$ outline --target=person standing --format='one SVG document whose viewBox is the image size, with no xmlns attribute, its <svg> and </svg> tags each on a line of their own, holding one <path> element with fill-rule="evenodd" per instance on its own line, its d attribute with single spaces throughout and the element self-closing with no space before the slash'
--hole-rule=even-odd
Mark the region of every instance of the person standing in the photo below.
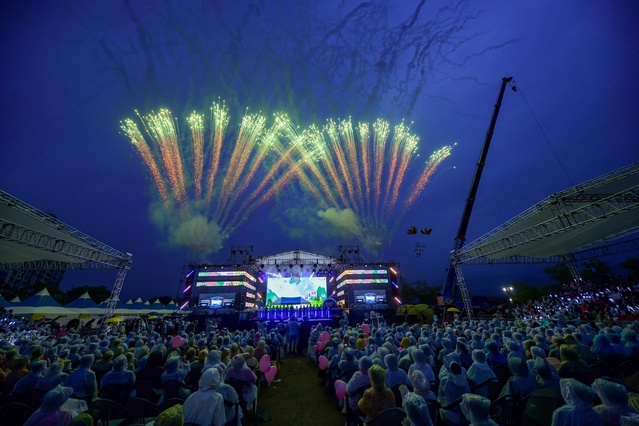
<svg viewBox="0 0 639 426">
<path fill-rule="evenodd" d="M 298 354 L 299 348 L 300 329 L 300 325 L 296 318 L 292 317 L 290 321 L 289 321 L 287 325 L 288 343 L 288 349 L 287 354 Z"/>
</svg>

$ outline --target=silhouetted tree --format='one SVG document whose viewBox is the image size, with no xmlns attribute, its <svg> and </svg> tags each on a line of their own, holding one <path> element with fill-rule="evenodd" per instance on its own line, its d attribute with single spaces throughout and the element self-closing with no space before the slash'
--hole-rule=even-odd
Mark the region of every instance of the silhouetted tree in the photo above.
<svg viewBox="0 0 639 426">
<path fill-rule="evenodd" d="M 627 270 L 627 278 L 630 280 L 639 280 L 639 258 L 633 257 L 628 257 L 620 263 L 621 268 Z"/>
</svg>

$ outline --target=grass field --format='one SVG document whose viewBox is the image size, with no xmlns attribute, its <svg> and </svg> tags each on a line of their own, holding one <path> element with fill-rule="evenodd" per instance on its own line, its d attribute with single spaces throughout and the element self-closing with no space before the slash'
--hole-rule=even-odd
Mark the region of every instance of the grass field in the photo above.
<svg viewBox="0 0 639 426">
<path fill-rule="evenodd" d="M 320 380 L 317 376 L 318 368 L 306 357 L 299 356 L 282 358 L 277 378 L 281 382 L 274 382 L 268 387 L 262 389 L 258 398 L 258 410 L 266 408 L 271 419 L 268 423 L 279 426 L 337 426 L 345 424 L 345 420 L 337 406 L 333 390 L 328 390 L 320 384 Z"/>
</svg>

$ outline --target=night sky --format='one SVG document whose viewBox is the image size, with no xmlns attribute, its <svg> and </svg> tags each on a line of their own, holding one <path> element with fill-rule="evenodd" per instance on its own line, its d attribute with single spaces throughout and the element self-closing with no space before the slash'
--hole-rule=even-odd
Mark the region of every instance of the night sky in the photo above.
<svg viewBox="0 0 639 426">
<path fill-rule="evenodd" d="M 270 121 L 275 112 L 285 112 L 301 127 L 349 117 L 358 122 L 385 118 L 392 126 L 404 120 L 419 139 L 419 165 L 436 149 L 458 143 L 408 211 L 389 214 L 385 247 L 377 253 L 364 253 L 365 260 L 396 260 L 408 281 L 423 279 L 440 287 L 502 77 L 513 76 L 518 90 L 506 92 L 466 238 L 470 242 L 551 194 L 639 160 L 639 26 L 639 3 L 630 1 L 442 2 L 397 1 L 383 2 L 300 1 L 212 2 L 183 1 L 5 2 L 0 23 L 2 124 L 0 128 L 0 188 L 117 250 L 133 253 L 133 266 L 122 289 L 122 299 L 176 294 L 183 266 L 191 260 L 222 264 L 229 257 L 231 245 L 253 245 L 256 257 L 297 249 L 328 255 L 338 255 L 338 245 L 363 243 L 318 225 L 317 206 L 294 184 L 260 207 L 222 242 L 222 249 L 205 256 L 169 243 L 168 231 L 153 220 L 159 197 L 144 164 L 120 129 L 120 120 L 168 107 L 186 130 L 185 118 L 192 110 L 207 111 L 214 100 L 225 100 L 232 119 L 227 134 L 231 140 L 244 113 L 261 113 Z M 547 282 L 541 266 L 466 266 L 465 275 L 471 292 L 494 295 L 505 284 L 519 279 L 533 285 Z M 83 285 L 113 285 L 117 272 L 67 272 L 62 288 Z M 399 194 L 402 199 L 419 174 L 417 166 L 409 170 Z M 431 235 L 406 235 L 407 227 L 432 227 Z M 414 255 L 415 243 L 426 244 L 420 258 Z"/>
</svg>

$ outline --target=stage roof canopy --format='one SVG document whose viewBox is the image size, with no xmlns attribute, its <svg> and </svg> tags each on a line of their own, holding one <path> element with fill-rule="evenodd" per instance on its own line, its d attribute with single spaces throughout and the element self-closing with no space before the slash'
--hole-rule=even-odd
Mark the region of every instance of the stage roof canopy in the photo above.
<svg viewBox="0 0 639 426">
<path fill-rule="evenodd" d="M 639 162 L 637 162 L 550 196 L 483 236 L 463 246 L 454 256 L 457 263 L 525 263 L 558 262 L 576 254 L 608 245 L 628 238 L 639 230 Z"/>
<path fill-rule="evenodd" d="M 0 190 L 0 269 L 11 270 L 92 269 L 130 269 L 131 254 L 120 252 L 63 223 L 50 214 L 43 212 Z"/>
</svg>

